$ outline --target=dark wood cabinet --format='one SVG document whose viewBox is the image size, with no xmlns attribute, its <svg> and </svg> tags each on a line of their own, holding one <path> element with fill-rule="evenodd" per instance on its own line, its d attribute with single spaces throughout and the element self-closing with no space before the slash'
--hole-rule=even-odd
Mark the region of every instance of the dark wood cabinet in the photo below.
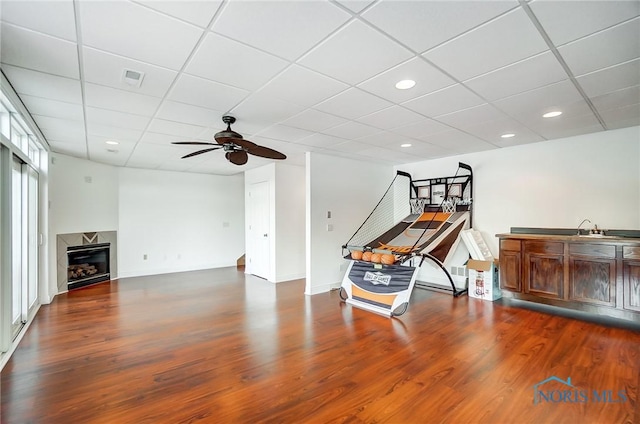
<svg viewBox="0 0 640 424">
<path fill-rule="evenodd" d="M 587 237 L 532 234 L 499 234 L 500 250 L 499 263 L 500 283 L 504 297 L 525 300 L 621 318 L 640 322 L 640 239 L 611 238 L 593 239 Z"/>
<path fill-rule="evenodd" d="M 558 242 L 536 241 L 524 241 L 524 292 L 533 295 L 557 299 L 563 299 L 564 295 L 564 265 L 563 244 Z"/>
</svg>

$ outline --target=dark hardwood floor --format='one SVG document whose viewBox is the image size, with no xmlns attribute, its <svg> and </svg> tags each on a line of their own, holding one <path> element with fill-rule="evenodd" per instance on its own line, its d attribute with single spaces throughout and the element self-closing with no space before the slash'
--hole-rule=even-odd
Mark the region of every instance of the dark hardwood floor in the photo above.
<svg viewBox="0 0 640 424">
<path fill-rule="evenodd" d="M 230 268 L 113 281 L 57 296 L 52 304 L 43 306 L 1 375 L 1 423 L 27 423 L 339 423 L 640 423 L 640 333 L 478 300 L 415 289 L 407 314 L 393 320 L 340 303 L 337 292 L 304 297 L 304 281 L 272 284 Z M 534 405 L 534 385 L 552 376 L 569 381 L 573 389 L 554 380 L 539 388 L 547 395 Z"/>
</svg>

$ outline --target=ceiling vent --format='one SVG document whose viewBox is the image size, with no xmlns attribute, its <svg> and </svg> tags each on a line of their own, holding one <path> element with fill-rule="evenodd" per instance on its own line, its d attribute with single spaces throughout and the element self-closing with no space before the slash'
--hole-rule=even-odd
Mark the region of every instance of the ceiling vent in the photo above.
<svg viewBox="0 0 640 424">
<path fill-rule="evenodd" d="M 144 73 L 138 71 L 127 69 L 123 69 L 122 80 L 128 85 L 137 88 L 141 86 L 142 81 L 144 77 Z"/>
</svg>

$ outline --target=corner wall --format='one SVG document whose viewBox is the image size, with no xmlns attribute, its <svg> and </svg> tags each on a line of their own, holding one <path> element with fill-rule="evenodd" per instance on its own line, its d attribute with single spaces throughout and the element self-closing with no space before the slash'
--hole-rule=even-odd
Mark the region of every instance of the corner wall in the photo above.
<svg viewBox="0 0 640 424">
<path fill-rule="evenodd" d="M 586 217 L 603 229 L 640 229 L 640 126 L 622 129 L 595 133 L 573 137 L 403 165 L 396 168 L 410 173 L 414 179 L 453 175 L 460 161 L 472 166 L 474 173 L 474 228 L 481 231 L 494 256 L 499 255 L 496 234 L 509 232 L 511 227 L 552 227 L 575 228 Z"/>
<path fill-rule="evenodd" d="M 243 175 L 223 176 L 125 168 L 119 168 L 119 196 L 118 257 L 119 277 L 147 275 L 230 266 L 236 266 L 236 260 L 244 253 L 244 222 Z"/>
<path fill-rule="evenodd" d="M 311 152 L 307 152 L 306 157 L 306 283 L 305 295 L 317 294 L 340 286 L 347 263 L 342 257 L 342 246 L 357 230 L 380 200 L 393 179 L 394 171 L 392 167 L 378 164 L 363 162 Z M 327 218 L 327 211 L 331 211 L 331 218 Z"/>
</svg>

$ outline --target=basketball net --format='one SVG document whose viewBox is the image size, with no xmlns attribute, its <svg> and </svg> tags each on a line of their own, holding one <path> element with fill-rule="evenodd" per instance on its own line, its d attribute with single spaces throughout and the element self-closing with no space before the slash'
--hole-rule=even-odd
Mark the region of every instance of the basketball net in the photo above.
<svg viewBox="0 0 640 424">
<path fill-rule="evenodd" d="M 442 208 L 443 212 L 447 213 L 451 213 L 456 212 L 458 202 L 458 198 L 452 198 L 445 200 L 442 204 Z"/>
<path fill-rule="evenodd" d="M 412 198 L 411 200 L 410 198 L 411 212 L 413 214 L 421 214 L 424 212 L 424 208 L 426 204 L 429 199 L 427 198 Z"/>
</svg>

